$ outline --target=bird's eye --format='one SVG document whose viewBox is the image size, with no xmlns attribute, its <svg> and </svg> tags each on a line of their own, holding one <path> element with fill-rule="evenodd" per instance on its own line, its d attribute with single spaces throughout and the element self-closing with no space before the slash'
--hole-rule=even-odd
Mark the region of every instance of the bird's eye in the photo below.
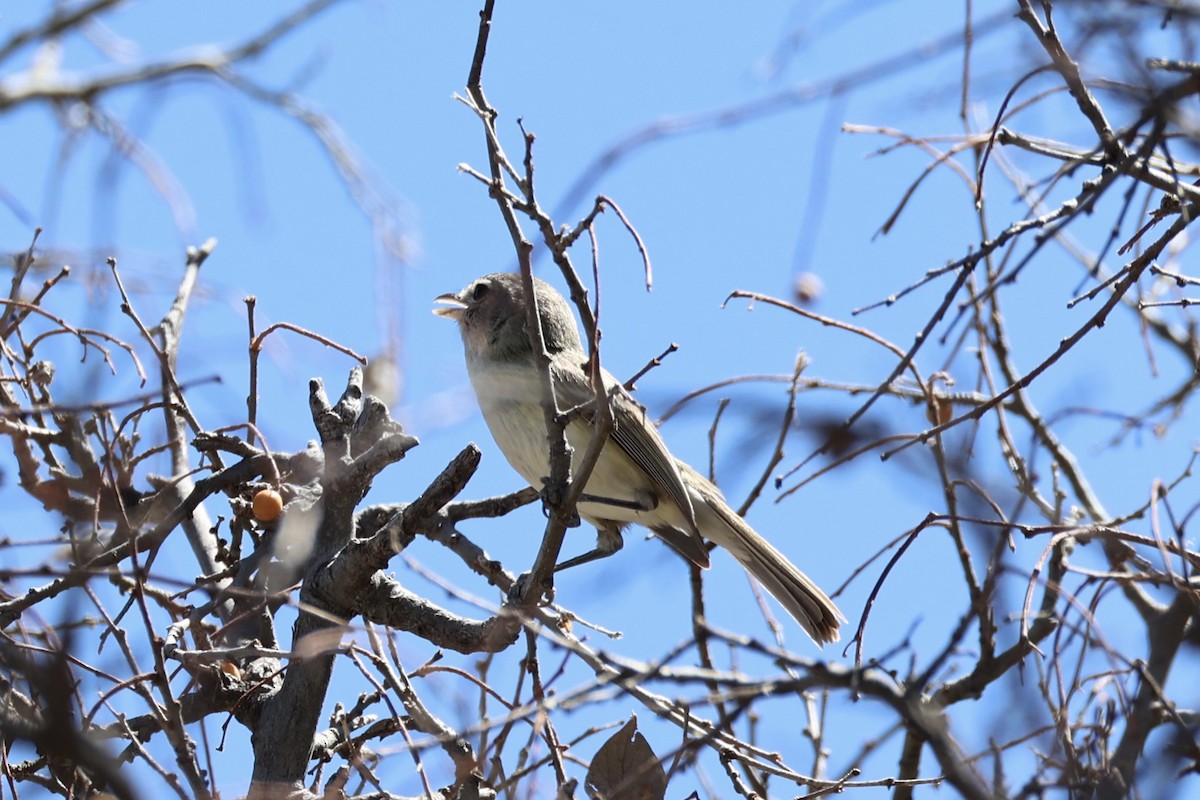
<svg viewBox="0 0 1200 800">
<path fill-rule="evenodd" d="M 481 282 L 476 284 L 472 291 L 472 297 L 474 301 L 479 301 L 489 293 L 489 286 L 486 284 Z"/>
</svg>

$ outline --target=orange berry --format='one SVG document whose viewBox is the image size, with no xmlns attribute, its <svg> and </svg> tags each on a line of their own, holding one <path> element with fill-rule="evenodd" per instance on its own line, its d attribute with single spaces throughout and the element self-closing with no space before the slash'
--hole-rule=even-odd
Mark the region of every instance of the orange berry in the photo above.
<svg viewBox="0 0 1200 800">
<path fill-rule="evenodd" d="M 265 522 L 269 522 L 278 518 L 283 508 L 283 499 L 279 492 L 273 489 L 263 489 L 256 493 L 252 501 L 252 512 L 256 519 Z"/>
</svg>

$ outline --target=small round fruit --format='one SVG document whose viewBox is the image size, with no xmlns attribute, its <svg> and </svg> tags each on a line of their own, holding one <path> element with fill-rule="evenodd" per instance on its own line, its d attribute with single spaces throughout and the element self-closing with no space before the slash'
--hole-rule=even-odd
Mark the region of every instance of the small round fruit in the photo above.
<svg viewBox="0 0 1200 800">
<path fill-rule="evenodd" d="M 270 522 L 278 518 L 283 508 L 283 499 L 279 492 L 273 489 L 263 489 L 256 493 L 252 501 L 252 512 L 255 518 L 263 522 Z"/>
</svg>

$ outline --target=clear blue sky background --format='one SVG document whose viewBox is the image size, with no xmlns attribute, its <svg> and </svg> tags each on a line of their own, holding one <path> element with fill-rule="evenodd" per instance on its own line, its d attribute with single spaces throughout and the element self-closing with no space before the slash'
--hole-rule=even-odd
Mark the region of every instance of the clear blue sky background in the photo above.
<svg viewBox="0 0 1200 800">
<path fill-rule="evenodd" d="M 282 320 L 307 327 L 368 355 L 381 351 L 391 330 L 398 336 L 403 387 L 395 412 L 423 445 L 378 481 L 368 501 L 409 500 L 470 440 L 481 444 L 485 458 L 468 497 L 515 490 L 520 482 L 491 443 L 466 382 L 456 330 L 430 314 L 432 299 L 483 273 L 514 268 L 513 249 L 493 204 L 477 181 L 455 171 L 460 162 L 487 171 L 481 125 L 452 95 L 463 90 L 478 23 L 474 4 L 358 2 L 335 7 L 242 71 L 264 86 L 295 89 L 337 123 L 398 201 L 408 250 L 405 259 L 387 255 L 314 141 L 297 123 L 205 79 L 182 80 L 157 94 L 123 91 L 105 99 L 182 187 L 193 214 L 182 225 L 152 185 L 127 163 L 106 172 L 109 144 L 90 134 L 61 162 L 62 134 L 49 107 L 25 108 L 0 120 L 8 146 L 0 184 L 20 205 L 0 212 L 0 233 L 8 250 L 23 250 L 35 224 L 46 228 L 42 241 L 76 268 L 72 292 L 89 324 L 135 334 L 122 317 L 102 259 L 115 253 L 144 318 L 157 320 L 170 300 L 186 246 L 218 237 L 185 329 L 182 377 L 223 376 L 195 404 L 202 423 L 214 427 L 245 418 L 245 295 L 258 297 L 259 327 Z M 963 181 L 941 169 L 922 185 L 890 235 L 874 235 L 929 159 L 915 148 L 872 158 L 886 137 L 838 133 L 843 122 L 888 126 L 921 135 L 958 134 L 961 50 L 949 48 L 858 82 L 837 98 L 804 95 L 781 112 L 641 148 L 585 189 L 616 199 L 641 234 L 654 261 L 654 292 L 644 292 L 638 251 L 611 213 L 599 220 L 605 365 L 628 376 L 674 341 L 681 349 L 642 381 L 640 398 L 659 413 L 688 390 L 740 374 L 787 374 L 800 348 L 813 360 L 807 376 L 874 385 L 891 371 L 895 359 L 880 348 L 773 308 L 721 303 L 736 288 L 788 298 L 795 275 L 809 270 L 825 284 L 815 311 L 842 319 L 964 252 L 979 236 Z M 569 225 L 587 208 L 561 206 L 563 196 L 595 158 L 620 138 L 659 119 L 728 107 L 788 89 L 809 88 L 952 34 L 962 25 L 962 5 L 931 2 L 721 4 L 499 2 L 484 78 L 510 153 L 520 152 L 517 117 L 535 134 L 540 200 Z M 925 455 L 916 450 L 884 463 L 873 456 L 821 478 L 778 505 L 769 491 L 748 518 L 825 588 L 836 589 L 868 556 L 940 504 Z M 633 534 L 620 557 L 562 575 L 557 598 L 585 618 L 626 635 L 608 647 L 634 658 L 653 658 L 689 635 L 685 569 L 666 549 Z M 946 537 L 934 533 L 919 541 L 883 590 L 868 633 L 868 657 L 886 652 L 912 630 L 918 653 L 940 647 L 963 605 Z M 1045 411 L 1081 405 L 1136 411 L 1157 390 L 1128 315 L 1120 315 L 1033 393 Z M 734 397 L 717 442 L 716 469 L 726 493 L 738 503 L 764 467 L 765 449 L 749 439 L 748 413 L 782 410 L 783 387 L 769 383 L 713 393 L 663 428 L 675 453 L 703 469 L 708 459 L 707 431 L 719 397 Z M 195 43 L 235 43 L 274 18 L 267 3 L 135 4 L 104 18 L 110 33 L 126 40 L 132 58 L 164 56 Z M 273 449 L 296 450 L 314 436 L 306 410 L 306 384 L 315 375 L 339 392 L 351 362 L 314 343 L 284 333 L 271 340 L 262 371 L 260 420 Z M 1060 431 L 1087 461 L 1088 474 L 1115 514 L 1144 502 L 1153 478 L 1174 476 L 1182 454 L 1145 435 L 1106 449 L 1114 423 L 1074 421 Z M 1007 306 L 1020 367 L 1031 368 L 1092 312 L 1062 310 L 1082 279 L 1078 265 L 1054 253 L 1028 275 Z M 1012 24 L 978 38 L 970 112 L 975 129 L 988 125 L 1024 59 L 1035 57 L 1026 32 Z M 742 571 L 725 557 L 709 572 L 709 607 L 714 625 L 768 638 Z M 530 566 L 542 524 L 536 508 L 505 521 L 468 523 L 463 530 L 514 571 Z M 905 347 L 940 299 L 945 284 L 933 284 L 894 307 L 855 320 Z M 799 767 L 808 763 L 794 702 L 763 718 L 763 737 Z M 845 705 L 831 729 L 834 774 L 877 720 L 871 708 Z M 1068 104 L 1048 104 L 1022 117 L 1030 128 L 1066 141 L 1086 135 Z M 231 796 L 246 787 L 247 739 L 236 723 L 217 766 L 222 790 Z M 972 752 L 1007 709 L 990 701 L 957 712 L 963 742 Z M 498 600 L 435 547 L 419 541 L 408 554 L 476 593 Z M 799 399 L 800 420 L 843 419 L 858 401 L 813 391 Z M 887 402 L 867 422 L 906 432 L 924 427 L 923 410 Z M 62 70 L 102 68 L 108 59 L 86 41 L 65 41 Z M 837 598 L 854 628 L 876 574 L 875 566 Z M 992 199 L 997 228 L 1022 210 L 997 172 Z M 128 394 L 131 376 L 125 365 L 121 377 L 79 387 L 79 398 Z M 810 436 L 789 440 L 787 467 L 820 443 Z M 794 623 L 783 620 L 789 646 L 815 653 Z M 414 666 L 431 655 L 422 641 L 407 639 L 405 655 Z M 397 572 L 416 589 L 443 597 L 396 561 Z M 582 528 L 567 541 L 572 553 L 591 546 L 591 531 Z M 946 367 L 932 348 L 920 361 L 925 375 Z M 874 761 L 878 777 L 895 774 L 894 752 Z M 678 734 L 659 728 L 651 743 L 667 751 Z M 13 7 L 1 24 L 11 31 L 31 9 Z M 13 479 L 0 489 L 5 509 L 18 502 Z M 1021 543 L 1023 560 L 1035 560 L 1043 542 Z M 1008 4 L 976 2 L 979 20 Z M 1181 366 L 1166 359 L 1164 375 L 1177 378 Z M 982 473 L 1004 493 L 1003 474 Z M 617 704 L 607 719 L 639 710 Z"/>
</svg>

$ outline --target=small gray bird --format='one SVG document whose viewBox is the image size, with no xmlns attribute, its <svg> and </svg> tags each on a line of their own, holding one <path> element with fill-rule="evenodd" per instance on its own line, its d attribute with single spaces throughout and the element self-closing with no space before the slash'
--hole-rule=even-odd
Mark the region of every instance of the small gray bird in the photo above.
<svg viewBox="0 0 1200 800">
<path fill-rule="evenodd" d="M 610 397 L 614 425 L 577 506 L 578 515 L 598 528 L 597 549 L 557 565 L 558 570 L 609 555 L 622 547 L 621 531 L 630 523 L 644 525 L 698 567 L 710 566 L 704 537 L 730 552 L 787 610 L 819 645 L 838 640 L 842 613 L 816 585 L 731 509 L 715 485 L 671 454 L 643 409 L 610 373 L 602 371 L 602 380 Z M 542 386 L 526 327 L 526 300 L 520 274 L 498 273 L 478 278 L 457 294 L 440 295 L 436 300 L 448 305 L 433 312 L 458 322 L 465 349 L 467 370 L 488 428 L 511 465 L 532 486 L 541 488 L 549 473 L 549 445 L 541 402 Z M 534 278 L 544 345 L 551 358 L 551 375 L 560 411 L 594 403 L 595 395 L 585 369 L 586 357 L 570 305 L 550 284 Z M 566 431 L 576 467 L 592 436 L 591 414 L 582 414 L 568 423 Z"/>
</svg>

